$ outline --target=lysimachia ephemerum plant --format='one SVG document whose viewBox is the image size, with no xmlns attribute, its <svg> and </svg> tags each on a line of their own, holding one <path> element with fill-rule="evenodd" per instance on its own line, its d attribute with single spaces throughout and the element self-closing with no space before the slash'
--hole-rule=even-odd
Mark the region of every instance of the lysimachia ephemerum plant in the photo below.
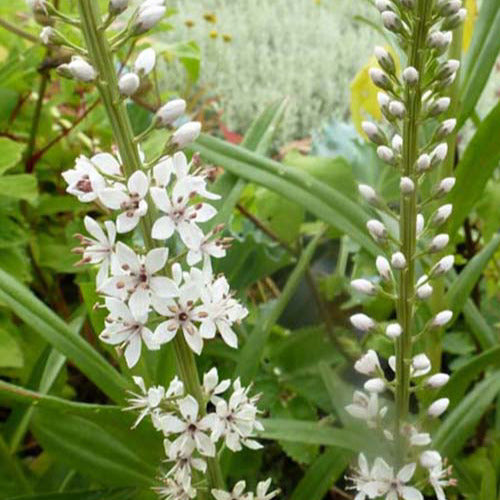
<svg viewBox="0 0 500 500">
<path fill-rule="evenodd" d="M 451 177 L 437 180 L 429 195 L 424 195 L 426 186 L 438 177 L 439 166 L 448 154 L 445 138 L 454 130 L 456 122 L 453 118 L 442 119 L 450 104 L 447 89 L 456 77 L 459 62 L 445 57 L 454 30 L 463 22 L 466 13 L 459 0 L 375 0 L 384 25 L 407 58 L 400 71 L 390 51 L 378 46 L 374 52 L 380 66 L 370 71 L 371 79 L 380 90 L 378 99 L 386 125 L 380 126 L 370 122 L 363 122 L 363 128 L 369 139 L 377 145 L 378 156 L 386 163 L 394 167 L 400 174 L 400 203 L 395 211 L 368 185 L 359 185 L 360 193 L 378 215 L 367 223 L 367 229 L 380 248 L 380 255 L 375 259 L 379 280 L 356 279 L 351 283 L 354 289 L 368 295 L 380 294 L 394 301 L 398 321 L 381 324 L 363 313 L 352 315 L 351 320 L 354 327 L 365 334 L 384 333 L 394 344 L 394 355 L 387 361 L 393 376 L 386 376 L 376 351 L 370 349 L 355 364 L 355 370 L 368 378 L 362 391 L 355 392 L 352 403 L 346 409 L 354 418 L 363 420 L 388 441 L 388 456 L 367 457 L 364 452 L 359 455 L 358 464 L 351 478 L 356 500 L 383 498 L 387 500 L 423 500 L 425 491 L 432 491 L 439 500 L 445 500 L 445 488 L 454 484 L 451 468 L 435 448 L 426 427 L 430 419 L 438 419 L 446 410 L 450 400 L 433 398 L 431 394 L 447 383 L 449 376 L 444 373 L 435 373 L 428 356 L 422 349 L 426 336 L 434 335 L 453 318 L 450 310 L 439 311 L 421 327 L 416 322 L 416 315 L 433 293 L 433 283 L 453 267 L 454 255 L 440 256 L 450 241 L 443 228 L 452 211 L 452 206 L 441 201 L 454 186 L 455 179 Z M 394 418 L 382 402 L 381 395 L 390 390 L 394 398 Z M 410 395 L 417 392 L 423 395 L 418 412 L 410 409 Z"/>
<path fill-rule="evenodd" d="M 122 353 L 129 368 L 136 366 L 144 349 L 156 351 L 171 342 L 176 358 L 178 375 L 166 386 L 147 387 L 142 377 L 133 377 L 138 390 L 130 396 L 129 410 L 139 413 L 134 427 L 147 417 L 164 440 L 167 469 L 161 472 L 155 490 L 162 499 L 177 500 L 197 498 L 269 500 L 278 495 L 278 491 L 269 491 L 270 480 L 259 483 L 256 492 L 247 492 L 244 481 L 238 482 L 230 493 L 226 489 L 217 456 L 222 447 L 237 452 L 245 446 L 257 450 L 261 445 L 251 437 L 262 427 L 258 420 L 257 397 L 249 395 L 250 388 L 242 386 L 239 380 L 220 380 L 215 367 L 205 373 L 201 384 L 194 356 L 202 353 L 204 342 L 219 335 L 227 345 L 236 349 L 239 341 L 233 327 L 247 316 L 247 309 L 235 299 L 224 276 L 214 276 L 210 259 L 224 257 L 228 241 L 220 236 L 220 226 L 204 234 L 203 225 L 217 214 L 210 201 L 219 198 L 207 189 L 207 176 L 196 154 L 190 162 L 181 150 L 196 139 L 201 129 L 200 122 L 185 122 L 186 102 L 181 99 L 171 100 L 158 109 L 149 128 L 138 136 L 134 136 L 125 101 L 137 92 L 157 63 L 154 48 L 147 48 L 134 55 L 135 40 L 160 22 L 166 12 L 165 0 L 145 0 L 133 9 L 127 0 L 111 0 L 106 15 L 101 14 L 96 0 L 77 0 L 79 17 L 75 20 L 46 0 L 29 0 L 29 4 L 40 22 L 45 24 L 40 36 L 46 45 L 61 45 L 73 51 L 72 59 L 57 69 L 62 76 L 97 87 L 111 126 L 117 152 L 102 151 L 90 157 L 80 155 L 73 166 L 63 173 L 68 192 L 84 203 L 94 203 L 96 213 L 106 213 L 97 220 L 87 215 L 83 221 L 88 234 L 79 236 L 81 263 L 97 267 L 96 288 L 108 313 L 100 339 Z M 147 159 L 141 149 L 141 144 L 155 128 L 165 130 L 165 146 L 161 155 Z M 57 29 L 56 21 L 72 26 L 83 34 L 82 46 L 68 41 Z M 133 58 L 119 66 L 113 55 L 128 43 Z M 118 23 L 123 28 L 116 34 L 110 33 L 118 16 L 129 16 Z"/>
</svg>

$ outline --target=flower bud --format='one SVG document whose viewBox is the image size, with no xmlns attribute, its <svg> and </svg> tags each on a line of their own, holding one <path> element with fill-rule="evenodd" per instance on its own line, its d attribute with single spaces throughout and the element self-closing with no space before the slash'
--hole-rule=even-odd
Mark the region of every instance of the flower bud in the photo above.
<svg viewBox="0 0 500 500">
<path fill-rule="evenodd" d="M 440 31 L 435 31 L 430 34 L 428 38 L 428 45 L 432 48 L 438 50 L 439 53 L 444 53 L 450 45 L 452 40 L 452 35 L 450 31 L 445 33 Z"/>
<path fill-rule="evenodd" d="M 377 149 L 377 154 L 380 159 L 386 163 L 390 165 L 393 165 L 395 161 L 395 157 L 394 153 L 391 148 L 390 148 L 386 146 L 379 146 Z"/>
<path fill-rule="evenodd" d="M 166 12 L 166 7 L 162 5 L 147 4 L 143 8 L 142 5 L 139 9 L 138 15 L 134 25 L 134 33 L 139 34 L 144 33 L 152 28 L 162 19 Z"/>
<path fill-rule="evenodd" d="M 381 68 L 388 73 L 394 74 L 396 68 L 394 60 L 390 53 L 381 46 L 376 46 L 374 50 L 377 60 Z"/>
<path fill-rule="evenodd" d="M 150 73 L 153 69 L 156 63 L 156 51 L 152 48 L 147 48 L 139 53 L 134 64 L 134 71 L 139 75 L 144 76 Z"/>
<path fill-rule="evenodd" d="M 354 364 L 354 369 L 359 373 L 366 375 L 372 375 L 376 373 L 380 366 L 377 354 L 375 351 L 370 349 Z"/>
<path fill-rule="evenodd" d="M 389 102 L 390 104 L 390 99 L 388 95 L 382 92 L 378 92 L 377 96 L 377 100 L 380 107 L 383 111 L 388 110 Z"/>
<path fill-rule="evenodd" d="M 433 287 L 427 282 L 428 278 L 428 276 L 427 275 L 423 275 L 417 282 L 416 287 L 416 293 L 417 297 L 421 300 L 425 300 L 431 297 L 433 292 Z"/>
<path fill-rule="evenodd" d="M 79 56 L 74 56 L 71 61 L 67 66 L 67 68 L 71 74 L 75 79 L 87 83 L 96 80 L 97 74 L 93 66 Z"/>
<path fill-rule="evenodd" d="M 128 73 L 120 77 L 118 84 L 120 92 L 123 96 L 129 97 L 136 93 L 140 85 L 140 80 L 136 73 Z"/>
<path fill-rule="evenodd" d="M 450 216 L 453 210 L 453 208 L 452 204 L 447 204 L 438 208 L 436 212 L 434 214 L 432 220 L 432 224 L 436 226 L 439 226 L 446 222 Z"/>
<path fill-rule="evenodd" d="M 387 0 L 375 0 L 375 3 L 376 7 L 381 13 L 387 10 L 392 10 L 392 4 Z"/>
<path fill-rule="evenodd" d="M 350 321 L 353 326 L 359 330 L 363 332 L 368 332 L 372 330 L 376 327 L 376 323 L 373 319 L 366 315 L 361 313 L 359 313 L 350 317 Z M 356 364 L 359 366 L 365 366 L 366 360 L 360 364 L 359 364 L 370 352 L 369 350 L 363 359 L 362 357 Z M 359 371 L 355 364 L 355 370 Z M 372 351 L 376 355 L 377 354 Z M 374 356 L 370 355 L 372 357 Z M 378 357 L 377 360 L 378 363 Z"/>
<path fill-rule="evenodd" d="M 431 325 L 437 328 L 445 326 L 446 324 L 450 322 L 453 316 L 453 315 L 452 311 L 448 310 L 444 310 L 440 312 L 432 319 Z"/>
<path fill-rule="evenodd" d="M 413 357 L 412 362 L 412 368 L 417 371 L 427 371 L 431 369 L 431 363 L 427 355 L 422 353 L 417 355 Z"/>
<path fill-rule="evenodd" d="M 109 12 L 113 15 L 118 15 L 122 13 L 127 9 L 129 4 L 129 0 L 110 0 L 109 7 Z"/>
<path fill-rule="evenodd" d="M 392 115 L 396 118 L 401 119 L 404 117 L 406 110 L 404 105 L 401 101 L 392 100 L 389 104 L 389 108 L 388 108 L 391 115 Z"/>
<path fill-rule="evenodd" d="M 400 0 L 401 5 L 404 7 L 408 9 L 413 9 L 415 6 L 415 0 Z"/>
<path fill-rule="evenodd" d="M 454 265 L 455 259 L 453 255 L 448 255 L 439 260 L 431 270 L 431 276 L 439 276 L 444 274 L 450 271 Z"/>
<path fill-rule="evenodd" d="M 385 135 L 379 127 L 371 122 L 367 121 L 362 121 L 362 128 L 365 133 L 370 140 L 374 143 L 378 145 L 383 145 L 387 144 L 387 139 Z"/>
<path fill-rule="evenodd" d="M 403 194 L 406 195 L 412 194 L 415 190 L 415 185 L 412 179 L 408 177 L 402 177 L 400 181 L 400 189 Z"/>
<path fill-rule="evenodd" d="M 436 166 L 440 164 L 446 157 L 448 152 L 448 147 L 447 143 L 442 143 L 435 147 L 430 156 L 431 158 L 431 168 Z"/>
<path fill-rule="evenodd" d="M 62 39 L 61 37 L 55 29 L 49 26 L 45 26 L 40 33 L 40 39 L 44 45 L 56 45 L 61 43 Z"/>
<path fill-rule="evenodd" d="M 395 134 L 391 142 L 392 149 L 399 154 L 401 154 L 403 145 L 403 141 L 402 137 L 398 134 Z"/>
<path fill-rule="evenodd" d="M 399 323 L 392 323 L 388 325 L 387 326 L 385 332 L 388 337 L 394 340 L 402 335 L 402 329 Z"/>
<path fill-rule="evenodd" d="M 438 373 L 436 374 L 431 376 L 426 382 L 427 386 L 428 386 L 432 388 L 440 388 L 447 384 L 450 378 L 451 377 L 447 374 L 443 373 Z"/>
<path fill-rule="evenodd" d="M 369 71 L 370 78 L 376 86 L 384 90 L 388 90 L 392 89 L 392 84 L 388 76 L 381 69 L 377 68 L 371 68 Z"/>
<path fill-rule="evenodd" d="M 425 224 L 425 220 L 423 215 L 419 213 L 416 217 L 416 233 L 417 237 L 420 236 L 424 229 Z"/>
<path fill-rule="evenodd" d="M 431 450 L 427 450 L 420 454 L 419 459 L 421 466 L 429 470 L 431 470 L 441 465 L 442 461 L 441 455 L 436 451 Z"/>
<path fill-rule="evenodd" d="M 433 117 L 438 115 L 448 110 L 450 105 L 451 101 L 449 97 L 443 97 L 431 102 L 428 107 L 427 112 L 429 116 Z"/>
<path fill-rule="evenodd" d="M 419 79 L 419 74 L 415 67 L 410 66 L 410 67 L 405 68 L 405 69 L 402 74 L 403 81 L 409 86 L 411 87 L 417 84 Z"/>
<path fill-rule="evenodd" d="M 459 26 L 463 23 L 467 15 L 467 11 L 464 7 L 455 14 L 445 19 L 440 29 L 447 30 L 453 30 Z"/>
<path fill-rule="evenodd" d="M 430 167 L 431 163 L 431 159 L 429 155 L 424 153 L 418 157 L 416 167 L 417 172 L 421 173 L 427 171 Z"/>
<path fill-rule="evenodd" d="M 381 378 L 372 378 L 365 382 L 364 387 L 365 390 L 370 393 L 374 393 L 379 394 L 385 391 L 386 385 L 385 380 Z"/>
<path fill-rule="evenodd" d="M 377 220 L 373 219 L 367 222 L 367 228 L 373 238 L 378 241 L 385 241 L 387 238 L 387 230 L 384 224 Z"/>
<path fill-rule="evenodd" d="M 460 61 L 456 60 L 450 60 L 443 63 L 437 71 L 436 75 L 436 79 L 442 80 L 446 79 L 455 74 L 458 70 L 460 66 Z"/>
<path fill-rule="evenodd" d="M 392 275 L 391 268 L 389 262 L 386 258 L 382 256 L 378 256 L 376 259 L 376 267 L 381 277 L 384 281 L 391 281 L 392 279 Z"/>
<path fill-rule="evenodd" d="M 442 180 L 438 186 L 436 193 L 439 196 L 443 196 L 449 193 L 453 188 L 456 182 L 456 181 L 455 177 L 448 177 L 443 179 Z"/>
<path fill-rule="evenodd" d="M 352 281 L 351 282 L 351 287 L 355 290 L 361 293 L 363 293 L 369 295 L 373 295 L 376 293 L 376 289 L 375 285 L 368 280 L 364 279 L 357 279 Z"/>
<path fill-rule="evenodd" d="M 462 6 L 461 0 L 449 0 L 445 1 L 439 2 L 437 4 L 438 11 L 441 16 L 446 17 L 457 14 L 460 10 Z"/>
<path fill-rule="evenodd" d="M 188 122 L 175 131 L 172 137 L 172 143 L 178 147 L 178 148 L 182 148 L 188 144 L 196 140 L 200 134 L 201 130 L 201 122 Z"/>
<path fill-rule="evenodd" d="M 401 270 L 405 269 L 407 266 L 406 258 L 402 252 L 396 252 L 392 255 L 391 260 L 391 264 L 394 269 Z"/>
<path fill-rule="evenodd" d="M 379 200 L 376 191 L 370 186 L 365 184 L 361 184 L 358 186 L 358 190 L 360 194 L 363 198 L 364 200 L 371 204 L 377 204 Z"/>
<path fill-rule="evenodd" d="M 448 234 L 444 233 L 435 236 L 431 242 L 429 248 L 429 252 L 434 253 L 440 252 L 442 250 L 447 246 L 449 242 L 449 238 Z"/>
<path fill-rule="evenodd" d="M 159 109 L 156 113 L 155 119 L 158 126 L 163 126 L 172 125 L 179 117 L 183 115 L 186 109 L 186 102 L 182 99 L 176 99 L 168 102 Z"/>
<path fill-rule="evenodd" d="M 441 140 L 448 136 L 448 135 L 452 133 L 456 126 L 457 120 L 452 118 L 444 121 L 441 124 L 437 130 L 435 134 L 435 139 L 437 140 Z"/>
<path fill-rule="evenodd" d="M 448 407 L 450 402 L 448 398 L 441 398 L 432 403 L 428 410 L 428 416 L 436 418 L 440 416 L 445 412 Z"/>
<path fill-rule="evenodd" d="M 401 19 L 393 12 L 387 10 L 381 13 L 383 23 L 386 29 L 395 33 L 400 33 L 405 30 Z"/>
<path fill-rule="evenodd" d="M 47 9 L 47 0 L 26 0 L 26 2 L 29 8 L 36 14 L 43 14 L 47 15 L 48 14 Z"/>
</svg>

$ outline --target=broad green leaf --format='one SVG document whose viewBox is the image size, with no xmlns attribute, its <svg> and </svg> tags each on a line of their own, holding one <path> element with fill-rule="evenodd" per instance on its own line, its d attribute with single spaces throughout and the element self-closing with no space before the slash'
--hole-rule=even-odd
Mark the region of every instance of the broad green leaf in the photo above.
<svg viewBox="0 0 500 500">
<path fill-rule="evenodd" d="M 449 198 L 454 210 L 450 222 L 450 235 L 454 235 L 480 198 L 500 159 L 500 142 L 497 137 L 500 121 L 500 104 L 498 104 L 483 121 L 468 145 L 456 170 L 456 184 Z M 500 9 L 498 15 L 500 19 Z"/>
<path fill-rule="evenodd" d="M 453 310 L 455 319 L 462 309 L 472 291 L 481 277 L 484 270 L 500 245 L 500 235 L 496 235 L 492 239 L 466 266 L 452 283 L 447 293 L 446 302 Z"/>
<path fill-rule="evenodd" d="M 437 431 L 434 438 L 434 446 L 445 456 L 451 459 L 460 452 L 466 441 L 473 434 L 477 424 L 500 391 L 500 378 L 497 373 L 490 376 L 476 385 L 448 415 Z"/>
<path fill-rule="evenodd" d="M 253 380 L 258 368 L 266 342 L 272 328 L 279 318 L 290 300 L 307 268 L 312 258 L 323 233 L 322 232 L 312 240 L 302 254 L 296 266 L 290 275 L 284 288 L 280 296 L 272 306 L 264 313 L 264 317 L 260 318 L 241 351 L 239 361 L 235 371 L 235 375 L 241 378 L 244 383 L 248 383 Z"/>
<path fill-rule="evenodd" d="M 500 31 L 500 11 L 498 0 L 484 0 L 481 5 L 478 22 L 477 22 L 470 48 L 467 53 L 464 63 L 463 72 L 464 77 L 461 86 L 461 91 L 462 111 L 459 117 L 457 127 L 460 128 L 470 116 L 473 112 L 486 84 L 497 57 L 500 50 L 500 38 L 498 34 Z"/>
<path fill-rule="evenodd" d="M 336 448 L 329 448 L 312 463 L 291 495 L 290 500 L 322 500 L 335 482 L 342 477 L 343 472 L 349 464 L 352 454 Z"/>
<path fill-rule="evenodd" d="M 36 176 L 29 174 L 18 174 L 16 175 L 8 175 L 0 176 L 0 195 L 32 202 L 38 197 L 38 190 Z"/>
<path fill-rule="evenodd" d="M 83 491 L 71 491 L 60 493 L 46 493 L 18 496 L 8 498 L 7 500 L 128 500 L 134 498 L 136 491 L 135 489 L 113 488 L 115 489 L 97 490 L 95 489 Z"/>
<path fill-rule="evenodd" d="M 0 149 L 1 153 L 0 158 L 0 175 L 9 169 L 17 165 L 21 158 L 23 150 L 25 146 L 21 143 L 10 140 L 6 138 L 0 137 Z"/>
<path fill-rule="evenodd" d="M 74 332 L 68 325 L 44 304 L 27 288 L 18 282 L 5 272 L 0 269 L 0 301 L 7 306 L 20 318 L 52 345 L 69 359 L 91 380 L 114 401 L 121 402 L 125 397 L 125 391 L 130 388 L 130 383 L 119 373 L 81 337 Z"/>
<path fill-rule="evenodd" d="M 0 352 L 0 368 L 21 368 L 23 365 L 23 354 L 16 338 L 4 328 L 0 328 L 0 343 L 1 347 Z"/>
</svg>

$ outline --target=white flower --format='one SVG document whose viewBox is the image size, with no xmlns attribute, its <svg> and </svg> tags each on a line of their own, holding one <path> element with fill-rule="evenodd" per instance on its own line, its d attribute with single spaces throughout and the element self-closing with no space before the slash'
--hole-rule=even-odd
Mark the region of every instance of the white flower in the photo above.
<svg viewBox="0 0 500 500">
<path fill-rule="evenodd" d="M 78 56 L 74 56 L 70 62 L 66 67 L 74 78 L 83 82 L 91 82 L 95 80 L 97 76 L 97 74 L 93 66 L 86 61 L 82 58 Z"/>
<path fill-rule="evenodd" d="M 369 465 L 365 456 L 363 453 L 360 453 L 358 457 L 358 467 L 354 469 L 355 475 L 347 478 L 353 482 L 353 487 L 348 487 L 348 489 L 354 489 L 358 491 L 358 493 L 355 498 L 355 500 L 366 500 L 367 496 L 367 490 L 371 495 L 373 492 L 373 487 L 369 487 L 373 483 L 370 470 Z"/>
<path fill-rule="evenodd" d="M 188 122 L 177 129 L 172 136 L 171 139 L 172 144 L 181 149 L 190 143 L 196 140 L 200 134 L 201 130 L 201 122 Z"/>
<path fill-rule="evenodd" d="M 168 102 L 157 110 L 156 114 L 156 118 L 158 125 L 163 126 L 172 125 L 177 119 L 183 115 L 186 109 L 186 102 L 182 99 L 175 99 Z"/>
<path fill-rule="evenodd" d="M 143 33 L 147 31 L 153 27 L 162 19 L 166 12 L 166 7 L 162 5 L 154 4 L 145 2 L 140 6 L 137 18 L 135 22 L 135 29 L 136 33 Z"/>
<path fill-rule="evenodd" d="M 411 446 L 416 446 L 420 447 L 423 446 L 427 446 L 432 442 L 430 435 L 426 433 L 419 432 L 415 427 L 411 426 L 409 433 L 409 441 Z"/>
<path fill-rule="evenodd" d="M 430 372 L 431 368 L 431 363 L 428 357 L 424 354 L 419 354 L 414 356 L 412 360 L 411 371 L 411 376 L 416 378 L 424 375 Z"/>
<path fill-rule="evenodd" d="M 209 400 L 214 404 L 215 404 L 222 399 L 218 396 L 225 392 L 230 386 L 231 382 L 227 379 L 219 382 L 219 378 L 217 368 L 213 367 L 211 370 L 204 374 L 203 381 L 203 389 L 205 397 Z"/>
<path fill-rule="evenodd" d="M 448 398 L 442 398 L 433 402 L 429 408 L 428 409 L 428 415 L 432 417 L 438 417 L 442 415 L 446 410 L 448 407 L 450 402 Z"/>
<path fill-rule="evenodd" d="M 368 427 L 373 428 L 377 427 L 377 421 L 379 417 L 382 418 L 386 413 L 386 408 L 379 409 L 378 393 L 370 393 L 370 397 L 360 391 L 355 391 L 353 395 L 353 403 L 345 407 L 345 410 L 353 417 L 361 420 L 365 420 Z"/>
<path fill-rule="evenodd" d="M 257 485 L 256 493 L 253 500 L 270 500 L 278 495 L 281 491 L 277 490 L 267 493 L 271 485 L 271 477 L 265 481 L 260 481 Z"/>
<path fill-rule="evenodd" d="M 401 498 L 404 500 L 424 500 L 422 493 L 417 489 L 411 486 L 406 485 L 412 478 L 415 472 L 416 464 L 412 463 L 405 466 L 395 475 L 394 469 L 387 464 L 382 458 L 377 458 L 374 463 L 371 473 L 373 481 L 373 485 L 377 490 L 376 495 L 369 498 L 375 498 L 381 496 L 385 496 L 385 500 L 397 500 Z"/>
<path fill-rule="evenodd" d="M 129 97 L 136 93 L 139 88 L 140 82 L 139 76 L 135 73 L 131 72 L 124 75 L 120 77 L 118 84 L 120 92 L 123 95 Z"/>
<path fill-rule="evenodd" d="M 156 51 L 152 48 L 147 48 L 139 53 L 134 64 L 134 70 L 139 76 L 144 76 L 150 73 L 153 69 L 156 63 Z"/>
<path fill-rule="evenodd" d="M 380 378 L 372 378 L 365 382 L 364 387 L 365 390 L 370 393 L 377 393 L 379 394 L 385 391 L 386 385 L 386 383 L 384 379 Z"/>
<path fill-rule="evenodd" d="M 446 495 L 445 495 L 443 487 L 452 486 L 456 484 L 455 480 L 449 478 L 450 472 L 451 472 L 450 468 L 443 469 L 441 465 L 437 465 L 429 471 L 429 481 L 435 492 L 437 500 L 446 500 Z"/>
<path fill-rule="evenodd" d="M 231 492 L 227 492 L 222 490 L 214 489 L 210 490 L 213 496 L 216 500 L 253 500 L 253 493 L 245 493 L 246 485 L 245 481 L 238 481 Z"/>
<path fill-rule="evenodd" d="M 75 167 L 62 173 L 62 176 L 68 185 L 66 191 L 71 194 L 77 197 L 79 201 L 85 203 L 95 201 L 107 185 L 106 180 L 96 167 L 92 161 L 82 155 L 76 159 Z"/>
<path fill-rule="evenodd" d="M 141 171 L 136 171 L 129 177 L 126 187 L 118 183 L 112 187 L 104 189 L 99 193 L 99 197 L 102 203 L 107 207 L 113 210 L 121 210 L 122 212 L 117 218 L 117 229 L 118 233 L 126 233 L 132 231 L 138 224 L 140 220 L 147 212 L 148 206 L 145 198 L 147 194 L 149 186 L 149 181 L 145 173 Z"/>
<path fill-rule="evenodd" d="M 206 461 L 193 455 L 196 448 L 193 440 L 188 440 L 182 448 L 172 447 L 172 443 L 168 439 L 164 439 L 164 449 L 168 460 L 175 463 L 168 473 L 169 476 L 173 475 L 179 478 L 191 478 L 193 469 L 205 473 L 207 468 Z"/>
<path fill-rule="evenodd" d="M 126 304 L 122 301 L 116 298 L 108 297 L 105 302 L 106 306 L 110 313 L 106 320 L 106 327 L 100 335 L 100 339 L 104 342 L 113 345 L 120 345 L 120 347 L 125 348 L 125 357 L 128 367 L 131 368 L 136 365 L 140 357 L 143 340 L 149 350 L 159 350 L 160 344 L 147 325 L 148 315 L 135 316 Z"/>
<path fill-rule="evenodd" d="M 129 405 L 125 410 L 135 411 L 140 410 L 140 414 L 133 425 L 132 429 L 136 428 L 139 424 L 147 415 L 151 415 L 158 412 L 161 403 L 165 395 L 165 388 L 162 386 L 156 386 L 146 389 L 143 378 L 138 376 L 134 376 L 133 379 L 136 385 L 140 388 L 141 394 L 130 392 L 130 394 L 134 397 L 128 398 Z"/>
<path fill-rule="evenodd" d="M 195 498 L 198 492 L 191 486 L 191 477 L 172 476 L 166 476 L 162 481 L 163 485 L 154 489 L 162 500 L 190 500 Z"/>
<path fill-rule="evenodd" d="M 370 349 L 367 353 L 358 360 L 356 362 L 354 365 L 354 369 L 358 372 L 365 375 L 372 375 L 376 374 L 379 369 L 380 371 L 380 365 L 379 360 L 377 354 L 374 350 Z"/>
<path fill-rule="evenodd" d="M 168 257 L 168 249 L 164 248 L 153 249 L 144 257 L 140 257 L 129 247 L 119 241 L 116 246 L 116 264 L 112 270 L 113 276 L 104 282 L 98 291 L 105 294 L 125 300 L 128 298 L 129 307 L 136 316 L 147 314 L 153 298 L 161 298 L 166 299 L 176 296 L 178 292 L 176 284 L 170 278 L 154 275 L 164 268 Z"/>
<path fill-rule="evenodd" d="M 427 450 L 420 454 L 419 459 L 420 463 L 424 468 L 428 469 L 432 469 L 442 465 L 442 460 L 441 456 L 437 451 L 431 450 Z"/>
<path fill-rule="evenodd" d="M 172 414 L 165 414 L 160 418 L 162 431 L 167 437 L 173 434 L 180 434 L 170 445 L 169 452 L 174 455 L 181 454 L 185 455 L 187 450 L 191 449 L 193 444 L 200 454 L 211 457 L 215 456 L 215 445 L 206 432 L 211 430 L 210 424 L 212 419 L 207 416 L 200 418 L 199 413 L 199 405 L 195 398 L 189 395 L 178 401 L 178 408 L 181 416 L 176 416 Z"/>
<path fill-rule="evenodd" d="M 57 33 L 53 28 L 49 26 L 45 26 L 40 33 L 40 38 L 45 46 L 55 42 L 57 39 Z"/>
<path fill-rule="evenodd" d="M 363 332 L 368 332 L 372 330 L 376 327 L 376 323 L 373 319 L 366 315 L 361 313 L 350 316 L 351 323 L 354 327 Z"/>
<path fill-rule="evenodd" d="M 203 260 L 203 265 L 206 270 L 211 273 L 212 268 L 211 265 L 211 257 L 216 258 L 222 258 L 226 256 L 226 244 L 224 239 L 214 237 L 214 231 L 212 231 L 203 238 L 198 248 L 189 248 L 187 256 L 187 262 L 189 266 L 194 266 Z"/>
</svg>

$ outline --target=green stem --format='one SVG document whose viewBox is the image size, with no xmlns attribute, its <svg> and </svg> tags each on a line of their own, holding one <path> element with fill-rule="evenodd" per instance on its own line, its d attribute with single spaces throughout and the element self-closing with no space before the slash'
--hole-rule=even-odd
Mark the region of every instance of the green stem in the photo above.
<svg viewBox="0 0 500 500">
<path fill-rule="evenodd" d="M 91 60 L 98 73 L 98 86 L 101 98 L 105 107 L 122 160 L 124 172 L 127 178 L 136 171 L 141 170 L 142 166 L 129 117 L 124 103 L 120 95 L 115 67 L 113 63 L 112 52 L 104 32 L 101 28 L 101 17 L 97 3 L 93 0 L 78 0 L 78 4 L 84 37 Z M 195 397 L 199 403 L 201 413 L 205 412 L 205 405 L 198 372 L 193 353 L 186 343 L 182 335 L 177 335 L 173 341 L 178 372 L 185 385 L 187 391 Z M 207 460 L 208 468 L 208 478 L 211 488 L 225 489 L 224 482 L 220 466 L 216 459 L 212 458 Z M 151 211 L 141 221 L 141 229 L 145 246 L 148 251 L 156 245 L 151 237 L 152 218 Z M 150 209 L 154 206 L 150 203 Z"/>
<path fill-rule="evenodd" d="M 417 189 L 410 195 L 401 195 L 400 207 L 400 228 L 401 250 L 406 259 L 407 267 L 401 273 L 397 303 L 397 311 L 398 319 L 403 331 L 396 344 L 397 367 L 396 372 L 396 416 L 395 420 L 396 442 L 396 458 L 399 467 L 404 463 L 405 451 L 401 434 L 401 425 L 405 420 L 409 411 L 410 381 L 410 362 L 412 354 L 412 342 L 414 311 L 415 275 L 416 231 L 417 199 Z M 408 65 L 416 68 L 420 76 L 419 83 L 413 88 L 407 86 L 405 93 L 407 112 L 403 128 L 403 175 L 415 179 L 415 164 L 418 157 L 419 143 L 419 124 L 422 97 L 421 82 L 423 78 L 425 59 L 423 55 L 426 39 L 428 18 L 431 8 L 431 0 L 419 0 L 413 33 L 408 55 Z"/>
</svg>

